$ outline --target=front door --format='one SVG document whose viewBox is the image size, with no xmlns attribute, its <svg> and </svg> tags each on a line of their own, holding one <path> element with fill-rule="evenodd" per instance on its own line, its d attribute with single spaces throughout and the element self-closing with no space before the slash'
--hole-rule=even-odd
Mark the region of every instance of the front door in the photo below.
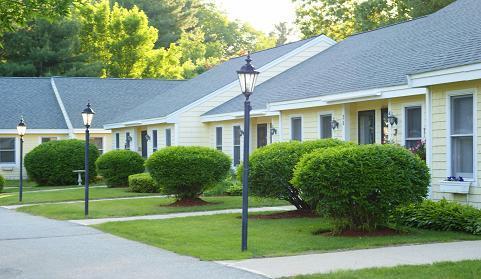
<svg viewBox="0 0 481 279">
<path fill-rule="evenodd" d="M 268 125 L 266 124 L 258 124 L 257 127 L 257 148 L 263 147 L 263 146 L 267 145 L 268 129 Z"/>
<path fill-rule="evenodd" d="M 358 140 L 359 144 L 371 144 L 375 143 L 375 110 L 371 110 L 367 111 L 362 111 L 358 112 Z"/>
<path fill-rule="evenodd" d="M 148 143 L 147 131 L 141 131 L 141 141 L 142 157 L 147 158 L 147 141 Z"/>
</svg>

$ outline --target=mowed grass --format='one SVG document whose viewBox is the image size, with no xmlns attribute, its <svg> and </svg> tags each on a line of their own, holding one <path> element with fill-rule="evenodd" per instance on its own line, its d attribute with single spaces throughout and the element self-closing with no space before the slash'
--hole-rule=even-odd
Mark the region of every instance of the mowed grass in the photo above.
<svg viewBox="0 0 481 279">
<path fill-rule="evenodd" d="M 123 217 L 130 216 L 135 216 L 172 213 L 179 212 L 205 211 L 238 208 L 242 208 L 242 198 L 235 196 L 226 196 L 224 197 L 203 197 L 202 199 L 213 204 L 208 205 L 187 207 L 169 207 L 168 205 L 175 201 L 173 198 L 159 198 L 101 201 L 90 203 L 90 207 L 89 218 Z M 23 212 L 55 219 L 65 220 L 70 219 L 84 219 L 84 203 L 76 203 L 74 204 L 58 204 L 38 205 L 19 208 L 18 210 Z M 249 207 L 277 206 L 282 205 L 287 205 L 287 203 L 279 200 L 270 199 L 249 198 Z"/>
<path fill-rule="evenodd" d="M 249 219 L 248 251 L 242 253 L 240 249 L 241 229 L 241 220 L 238 214 L 229 214 L 227 215 L 202 216 L 164 220 L 154 220 L 104 223 L 94 226 L 103 231 L 119 236 L 169 250 L 180 254 L 193 256 L 205 260 L 215 260 L 242 259 L 255 257 L 276 256 L 329 251 L 341 249 L 356 249 L 414 243 L 442 242 L 458 240 L 477 240 L 481 237 L 458 232 L 444 232 L 410 229 L 404 234 L 373 237 L 337 237 L 314 234 L 317 230 L 328 230 L 332 227 L 328 219 L 320 218 L 272 219 Z"/>
<path fill-rule="evenodd" d="M 326 274 L 302 276 L 291 277 L 297 279 L 382 279 L 386 278 L 395 279 L 410 279 L 414 278 L 433 279 L 476 279 L 481 277 L 481 261 L 477 260 L 469 260 L 471 261 L 451 262 L 443 262 L 430 265 L 406 265 L 389 268 L 376 268 L 364 269 L 353 271 L 342 271 Z"/>
<path fill-rule="evenodd" d="M 64 189 L 60 191 L 48 191 L 44 192 L 28 191 L 23 193 L 23 200 L 22 204 L 33 203 L 39 203 L 52 202 L 67 201 L 84 200 L 84 187 L 79 187 L 75 189 Z M 91 188 L 89 192 L 91 199 L 109 198 L 126 197 L 139 196 L 152 195 L 150 194 L 145 194 L 129 192 L 128 193 L 127 188 Z M 0 205 L 10 205 L 19 204 L 18 199 L 18 188 L 15 192 L 5 193 L 0 193 Z"/>
</svg>

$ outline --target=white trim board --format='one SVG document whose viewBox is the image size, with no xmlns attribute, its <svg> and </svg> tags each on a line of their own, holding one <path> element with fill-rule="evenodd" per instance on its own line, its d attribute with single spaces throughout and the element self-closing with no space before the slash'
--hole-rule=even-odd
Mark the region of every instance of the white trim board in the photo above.
<svg viewBox="0 0 481 279">
<path fill-rule="evenodd" d="M 108 129 L 121 128 L 125 127 L 131 123 L 135 123 L 135 125 L 141 125 L 158 124 L 166 122 L 166 119 L 176 119 L 180 114 L 189 110 L 215 97 L 229 89 L 235 86 L 238 86 L 238 80 L 234 80 L 228 84 L 189 104 L 164 117 L 154 118 L 146 120 L 136 120 L 125 122 L 116 123 L 104 125 L 104 129 Z M 337 43 L 336 42 L 324 35 L 321 35 L 293 50 L 257 69 L 261 73 L 273 67 L 299 53 L 307 49 L 308 48 L 323 42 L 331 46 Z M 264 82 L 273 78 L 272 77 L 264 81 Z M 263 83 L 261 83 L 256 86 L 258 86 Z"/>
<path fill-rule="evenodd" d="M 28 126 L 26 135 L 33 134 L 69 134 L 70 131 L 67 129 L 28 129 Z M 0 134 L 12 134 L 17 135 L 17 133 L 18 133 L 16 129 L 0 129 Z"/>
<path fill-rule="evenodd" d="M 74 129 L 69 117 L 62 100 L 61 98 L 58 90 L 55 83 L 54 77 L 53 77 L 50 79 L 52 88 L 56 99 L 60 108 L 65 121 L 68 128 L 69 137 L 72 138 L 74 138 Z"/>
<path fill-rule="evenodd" d="M 481 79 L 481 63 L 476 63 L 478 64 L 474 64 L 456 67 L 440 70 L 416 74 L 408 75 L 408 84 L 412 87 L 428 86 L 433 85 L 472 80 Z"/>
</svg>

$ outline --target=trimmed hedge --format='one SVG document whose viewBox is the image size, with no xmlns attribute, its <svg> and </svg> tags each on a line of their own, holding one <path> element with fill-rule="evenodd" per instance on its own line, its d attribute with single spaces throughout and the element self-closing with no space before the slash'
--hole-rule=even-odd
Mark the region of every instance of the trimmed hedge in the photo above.
<svg viewBox="0 0 481 279">
<path fill-rule="evenodd" d="M 125 187 L 129 186 L 129 176 L 135 174 L 143 173 L 145 168 L 144 167 L 145 160 L 136 152 L 128 150 L 113 150 L 104 154 L 98 158 L 95 164 L 98 172 L 105 180 L 108 187 Z"/>
<path fill-rule="evenodd" d="M 288 201 L 299 209 L 310 209 L 313 205 L 305 202 L 300 195 L 299 191 L 290 183 L 293 175 L 294 168 L 303 155 L 311 152 L 317 149 L 320 149 L 337 146 L 350 146 L 353 144 L 335 139 L 322 139 L 320 140 L 302 142 L 296 141 L 274 143 L 254 151 L 250 157 L 249 162 L 250 169 L 249 178 L 249 191 L 254 195 L 269 198 L 276 198 Z M 242 165 L 238 169 L 239 180 L 242 180 Z"/>
<path fill-rule="evenodd" d="M 146 162 L 146 167 L 153 178 L 161 187 L 165 194 L 173 194 L 179 199 L 187 199 L 196 198 L 206 190 L 224 179 L 229 173 L 231 165 L 231 160 L 228 156 L 221 152 L 207 147 L 187 146 L 176 146 L 165 148 L 155 152 Z"/>
<path fill-rule="evenodd" d="M 33 180 L 39 185 L 75 185 L 77 182 L 77 174 L 72 170 L 84 170 L 85 156 L 85 141 L 73 139 L 67 140 L 52 141 L 38 145 L 31 152 L 27 153 L 24 160 L 29 179 Z M 99 156 L 99 151 L 92 143 L 89 147 L 89 180 L 93 181 L 96 175 L 95 162 Z"/>
<path fill-rule="evenodd" d="M 137 174 L 129 175 L 128 179 L 129 191 L 133 192 L 142 193 L 158 193 L 160 189 L 158 185 L 154 182 L 153 178 L 151 177 L 149 173 L 141 173 Z"/>
<path fill-rule="evenodd" d="M 0 192 L 2 192 L 5 184 L 5 180 L 3 176 L 1 174 L 0 177 Z"/>
<path fill-rule="evenodd" d="M 426 196 L 430 179 L 428 167 L 419 157 L 414 155 L 403 147 L 391 145 L 363 145 L 358 146 L 339 148 L 332 148 L 316 151 L 303 157 L 296 167 L 292 183 L 301 190 L 302 196 L 307 202 L 316 204 L 320 213 L 332 217 L 335 221 L 337 229 L 341 230 L 345 228 L 367 230 L 372 230 L 387 224 L 388 218 L 396 207 L 420 201 Z"/>
<path fill-rule="evenodd" d="M 424 200 L 423 202 L 397 208 L 391 217 L 391 222 L 392 222 L 398 225 L 407 226 L 418 228 L 445 231 L 457 231 L 469 233 L 476 235 L 481 235 L 481 210 L 467 205 L 463 205 L 456 202 L 451 202 L 444 199 L 437 202 L 429 200 Z"/>
</svg>

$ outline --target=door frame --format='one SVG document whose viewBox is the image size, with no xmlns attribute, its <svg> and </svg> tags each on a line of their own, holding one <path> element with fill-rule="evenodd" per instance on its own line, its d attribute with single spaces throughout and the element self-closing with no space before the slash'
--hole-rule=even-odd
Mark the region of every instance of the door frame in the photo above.
<svg viewBox="0 0 481 279">
<path fill-rule="evenodd" d="M 371 109 L 373 110 L 367 110 L 359 111 L 357 112 L 358 120 L 357 126 L 358 134 L 358 144 L 361 144 L 361 134 L 360 123 L 361 123 L 360 119 L 361 113 L 372 113 L 373 117 L 373 129 L 374 133 L 373 142 L 370 144 L 375 144 L 376 142 L 376 109 Z"/>
</svg>

